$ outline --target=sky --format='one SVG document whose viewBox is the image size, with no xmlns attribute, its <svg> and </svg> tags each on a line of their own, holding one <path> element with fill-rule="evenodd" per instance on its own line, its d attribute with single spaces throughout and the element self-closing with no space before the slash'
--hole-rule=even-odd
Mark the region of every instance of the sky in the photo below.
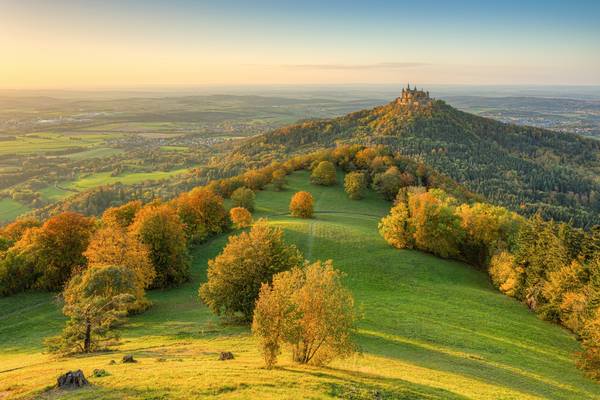
<svg viewBox="0 0 600 400">
<path fill-rule="evenodd" d="M 519 85 L 600 85 L 600 1 L 509 0 L 499 1 L 325 1 L 231 1 L 172 1 L 0 0 L 0 89 L 153 87 L 157 86 L 231 85 L 394 84 L 409 82 L 422 84 Z"/>
</svg>

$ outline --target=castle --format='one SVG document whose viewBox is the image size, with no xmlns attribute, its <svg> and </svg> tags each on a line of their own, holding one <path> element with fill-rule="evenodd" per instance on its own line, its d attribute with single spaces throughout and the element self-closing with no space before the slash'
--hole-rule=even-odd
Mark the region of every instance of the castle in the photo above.
<svg viewBox="0 0 600 400">
<path fill-rule="evenodd" d="M 417 106 L 422 105 L 426 105 L 430 103 L 431 99 L 428 91 L 419 90 L 416 86 L 412 89 L 410 88 L 410 84 L 408 84 L 407 87 L 402 89 L 402 95 L 397 100 L 398 103 L 402 105 L 413 105 Z"/>
</svg>

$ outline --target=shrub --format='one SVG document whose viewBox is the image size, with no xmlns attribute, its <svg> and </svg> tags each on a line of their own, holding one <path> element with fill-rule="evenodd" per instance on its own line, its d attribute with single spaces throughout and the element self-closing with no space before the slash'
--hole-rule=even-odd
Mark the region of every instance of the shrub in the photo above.
<svg viewBox="0 0 600 400">
<path fill-rule="evenodd" d="M 230 210 L 230 218 L 235 228 L 239 229 L 242 228 L 249 227 L 252 223 L 252 216 L 250 212 L 246 209 L 242 207 L 235 207 Z"/>
<path fill-rule="evenodd" d="M 310 363 L 319 365 L 327 363 L 337 357 L 344 357 L 356 350 L 350 336 L 354 330 L 356 318 L 353 307 L 354 303 L 351 293 L 341 285 L 341 273 L 334 269 L 331 261 L 317 263 L 277 274 L 273 279 L 272 284 L 264 283 L 261 287 L 254 315 L 252 329 L 260 342 L 266 365 L 269 369 L 275 364 L 282 344 L 286 344 L 292 347 L 294 361 L 305 364 Z"/>
<path fill-rule="evenodd" d="M 313 197 L 310 193 L 305 191 L 301 191 L 294 194 L 290 202 L 289 208 L 291 215 L 295 217 L 308 218 L 312 217 L 314 212 L 313 207 L 314 201 Z"/>
<path fill-rule="evenodd" d="M 379 193 L 387 200 L 390 201 L 394 200 L 399 190 L 402 186 L 403 182 L 403 178 L 400 172 L 396 166 L 392 166 L 383 173 L 376 174 L 373 178 L 373 188 Z"/>
<path fill-rule="evenodd" d="M 337 180 L 335 166 L 329 161 L 321 161 L 313 170 L 310 177 L 311 182 L 314 184 L 329 186 L 335 185 Z"/>
<path fill-rule="evenodd" d="M 244 187 L 245 186 L 255 191 L 263 189 L 265 185 L 269 182 L 270 178 L 268 175 L 261 171 L 255 170 L 249 170 L 243 176 Z"/>
<path fill-rule="evenodd" d="M 155 269 L 156 275 L 151 287 L 156 288 L 162 288 L 181 284 L 189 279 L 189 259 L 187 251 L 186 239 L 182 222 L 173 208 L 166 205 L 147 205 L 138 212 L 132 224 L 129 228 L 129 232 L 142 243 L 146 245 L 150 252 L 150 258 Z"/>
<path fill-rule="evenodd" d="M 234 207 L 242 207 L 250 211 L 254 211 L 255 199 L 255 195 L 254 191 L 246 187 L 240 187 L 234 191 L 231 195 L 231 199 L 233 203 Z"/>
<path fill-rule="evenodd" d="M 302 263 L 301 254 L 295 246 L 285 243 L 282 230 L 278 228 L 271 228 L 265 220 L 260 220 L 247 232 L 243 232 L 236 236 L 231 236 L 221 254 L 208 262 L 208 281 L 200 286 L 199 292 L 200 298 L 215 314 L 229 316 L 241 315 L 243 321 L 251 321 L 255 303 L 262 283 L 270 282 L 274 274 L 287 270 Z"/>
<path fill-rule="evenodd" d="M 346 175 L 344 181 L 344 187 L 347 194 L 350 199 L 356 200 L 360 199 L 364 197 L 367 186 L 367 181 L 365 173 L 361 172 L 351 172 Z"/>
</svg>

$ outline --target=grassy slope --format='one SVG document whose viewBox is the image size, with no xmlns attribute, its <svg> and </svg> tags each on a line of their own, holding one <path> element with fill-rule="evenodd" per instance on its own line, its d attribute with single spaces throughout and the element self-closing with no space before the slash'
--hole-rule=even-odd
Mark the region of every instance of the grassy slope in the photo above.
<svg viewBox="0 0 600 400">
<path fill-rule="evenodd" d="M 2 199 L 0 202 L 0 223 L 11 221 L 20 215 L 31 210 L 26 206 L 17 201 L 10 199 Z"/>
<path fill-rule="evenodd" d="M 46 392 L 39 396 L 73 398 L 212 398 L 373 398 L 378 390 L 385 398 L 426 399 L 511 399 L 544 398 L 560 399 L 599 398 L 600 387 L 587 379 L 575 368 L 572 357 L 578 346 L 573 337 L 561 328 L 538 319 L 521 304 L 496 292 L 490 285 L 486 274 L 457 262 L 445 261 L 416 251 L 397 251 L 387 246 L 376 232 L 378 216 L 386 213 L 389 205 L 372 195 L 361 201 L 347 201 L 341 189 L 310 186 L 305 173 L 296 173 L 290 180 L 290 189 L 280 193 L 265 191 L 257 195 L 258 215 L 269 216 L 272 223 L 285 229 L 288 240 L 295 242 L 309 259 L 333 259 L 336 266 L 346 272 L 346 280 L 364 314 L 357 339 L 364 353 L 323 368 L 297 366 L 290 362 L 288 353 L 281 356 L 279 367 L 271 371 L 264 370 L 258 350 L 247 328 L 223 325 L 198 302 L 196 293 L 199 283 L 205 279 L 206 261 L 217 254 L 226 242 L 226 237 L 219 237 L 195 250 L 192 282 L 178 289 L 150 293 L 155 306 L 144 314 L 133 318 L 123 330 L 123 342 L 116 352 L 84 357 L 62 359 L 40 353 L 42 337 L 58 332 L 63 319 L 48 294 L 26 294 L 0 300 L 0 392 L 17 396 L 38 391 L 53 382 L 58 373 L 81 367 L 88 376 L 94 368 L 105 368 L 112 376 L 91 379 L 93 388 L 71 392 Z M 317 219 L 299 220 L 286 217 L 287 204 L 293 190 L 309 189 L 317 200 Z M 141 361 L 137 364 L 109 365 L 111 359 L 119 360 L 124 353 L 132 353 Z M 217 361 L 217 351 L 232 350 L 237 359 L 227 362 Z"/>
</svg>

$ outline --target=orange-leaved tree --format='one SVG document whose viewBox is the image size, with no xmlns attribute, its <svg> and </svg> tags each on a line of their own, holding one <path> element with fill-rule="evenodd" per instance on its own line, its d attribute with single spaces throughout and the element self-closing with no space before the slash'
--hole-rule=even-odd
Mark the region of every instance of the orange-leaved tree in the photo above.
<svg viewBox="0 0 600 400">
<path fill-rule="evenodd" d="M 290 202 L 289 209 L 292 216 L 297 217 L 306 218 L 310 218 L 313 216 L 314 208 L 314 198 L 309 192 L 301 191 L 294 194 Z"/>
</svg>

